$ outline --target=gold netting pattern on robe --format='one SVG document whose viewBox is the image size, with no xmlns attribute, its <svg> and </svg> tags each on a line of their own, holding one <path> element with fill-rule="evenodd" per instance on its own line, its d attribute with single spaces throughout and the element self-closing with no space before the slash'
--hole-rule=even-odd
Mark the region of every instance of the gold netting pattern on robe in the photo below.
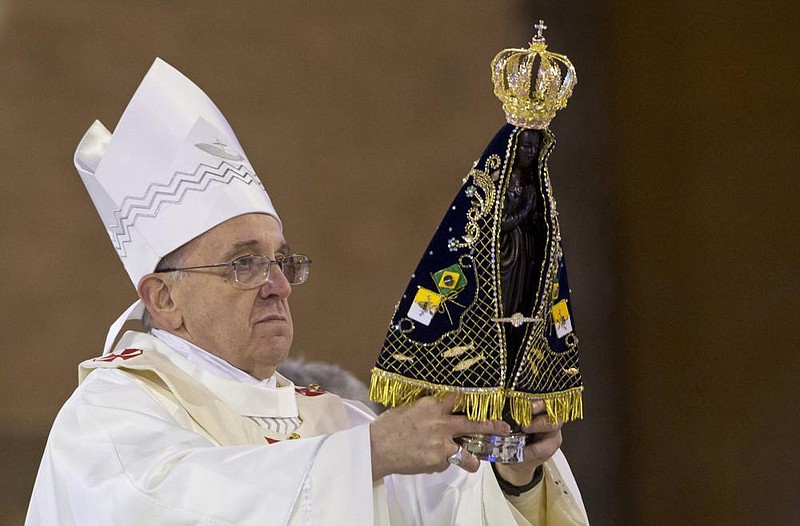
<svg viewBox="0 0 800 526">
<path fill-rule="evenodd" d="M 369 392 L 372 399 L 391 406 L 408 403 L 419 397 L 430 393 L 442 396 L 455 394 L 463 396 L 463 409 L 472 420 L 501 419 L 505 398 L 502 379 L 505 375 L 505 360 L 499 344 L 503 339 L 502 329 L 498 326 L 485 330 L 486 321 L 496 316 L 497 297 L 491 280 L 484 277 L 491 276 L 493 245 L 493 220 L 495 189 L 488 174 L 500 167 L 501 159 L 497 156 L 488 158 L 483 171 L 474 166 L 467 177 L 467 182 L 472 182 L 480 192 L 468 214 L 472 220 L 468 229 L 472 235 L 471 250 L 460 255 L 459 262 L 476 286 L 475 300 L 463 311 L 458 329 L 446 333 L 432 343 L 421 343 L 407 337 L 401 326 L 390 326 L 381 356 L 388 355 L 392 357 L 374 368 Z M 414 377 L 405 376 L 403 356 L 415 361 Z M 471 378 L 480 378 L 483 382 L 479 385 L 464 384 L 466 377 L 458 373 L 469 368 Z"/>
<path fill-rule="evenodd" d="M 489 320 L 502 316 L 499 276 L 498 248 L 503 201 L 520 129 L 515 127 L 508 137 L 500 154 L 484 155 L 484 165 L 477 162 L 464 181 L 463 191 L 470 197 L 464 234 L 456 243 L 449 242 L 468 280 L 474 280 L 474 295 L 452 328 L 428 343 L 408 337 L 414 322 L 403 317 L 397 306 L 380 356 L 372 375 L 370 393 L 372 400 L 391 406 L 409 403 L 426 393 L 441 396 L 456 394 L 466 415 L 473 420 L 500 419 L 507 402 L 513 419 L 523 425 L 529 424 L 533 400 L 543 399 L 551 418 L 565 421 L 582 417 L 581 385 L 574 334 L 566 352 L 555 352 L 548 342 L 547 334 L 553 329 L 550 311 L 553 304 L 552 287 L 558 281 L 562 262 L 558 220 L 546 165 L 554 141 L 549 131 L 545 131 L 537 171 L 541 193 L 545 207 L 543 217 L 547 233 L 547 247 L 538 272 L 538 284 L 533 314 L 542 321 L 530 323 L 516 364 L 506 364 L 506 345 L 503 325 Z M 444 222 L 428 248 L 434 247 L 444 227 Z"/>
</svg>

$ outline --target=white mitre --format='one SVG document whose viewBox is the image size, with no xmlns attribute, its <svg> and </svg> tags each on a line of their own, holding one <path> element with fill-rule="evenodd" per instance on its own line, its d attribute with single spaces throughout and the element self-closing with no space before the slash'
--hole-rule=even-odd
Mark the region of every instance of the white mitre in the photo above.
<svg viewBox="0 0 800 526">
<path fill-rule="evenodd" d="M 131 99 L 112 135 L 98 120 L 94 122 L 82 139 L 75 153 L 75 165 L 89 193 L 119 256 L 135 288 L 143 276 L 153 271 L 162 257 L 215 226 L 231 218 L 248 213 L 265 213 L 279 219 L 269 197 L 244 153 L 228 122 L 208 96 L 191 81 L 163 60 L 157 58 Z M 136 301 L 112 326 L 106 341 L 104 353 L 108 352 L 120 328 L 128 319 L 140 319 L 144 309 L 141 301 Z"/>
</svg>

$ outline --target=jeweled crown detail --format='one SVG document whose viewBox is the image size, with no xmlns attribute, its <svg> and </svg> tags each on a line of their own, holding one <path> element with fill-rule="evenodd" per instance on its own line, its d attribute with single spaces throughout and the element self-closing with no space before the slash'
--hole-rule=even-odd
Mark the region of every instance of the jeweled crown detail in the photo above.
<svg viewBox="0 0 800 526">
<path fill-rule="evenodd" d="M 577 80 L 575 69 L 569 59 L 564 55 L 548 52 L 543 32 L 547 27 L 541 19 L 535 26 L 536 34 L 531 41 L 528 49 L 516 48 L 502 50 L 494 59 L 491 64 L 494 93 L 502 102 L 508 123 L 525 128 L 543 129 L 547 127 L 557 111 L 565 107 Z"/>
</svg>

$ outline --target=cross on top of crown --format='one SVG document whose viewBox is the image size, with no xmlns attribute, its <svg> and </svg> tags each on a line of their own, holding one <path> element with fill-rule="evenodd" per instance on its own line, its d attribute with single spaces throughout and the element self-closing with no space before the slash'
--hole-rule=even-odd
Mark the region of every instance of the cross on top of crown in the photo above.
<svg viewBox="0 0 800 526">
<path fill-rule="evenodd" d="M 545 39 L 543 35 L 543 31 L 547 28 L 543 20 L 540 19 L 534 26 L 536 30 L 536 34 L 533 40 L 539 42 L 543 42 Z"/>
</svg>

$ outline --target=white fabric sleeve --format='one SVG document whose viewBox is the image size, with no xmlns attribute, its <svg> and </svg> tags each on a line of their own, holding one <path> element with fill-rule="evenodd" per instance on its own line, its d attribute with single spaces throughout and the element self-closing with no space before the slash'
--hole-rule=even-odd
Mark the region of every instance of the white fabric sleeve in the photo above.
<svg viewBox="0 0 800 526">
<path fill-rule="evenodd" d="M 363 425 L 329 435 L 256 446 L 216 446 L 200 432 L 181 427 L 170 412 L 127 375 L 115 370 L 97 370 L 83 383 L 61 410 L 53 426 L 34 489 L 26 525 L 170 525 L 209 524 L 219 525 L 348 524 L 371 524 L 373 519 L 373 499 L 368 426 Z"/>
<path fill-rule="evenodd" d="M 442 473 L 415 475 L 393 475 L 385 479 L 388 510 L 392 526 L 438 526 L 447 524 L 493 526 L 588 526 L 588 521 L 579 490 L 563 453 L 559 450 L 544 465 L 545 475 L 537 487 L 519 497 L 509 497 L 503 494 L 488 463 L 482 462 L 478 472 L 472 475 L 454 465 Z M 352 426 L 367 422 L 375 418 L 374 414 L 361 403 L 344 400 Z"/>
</svg>

